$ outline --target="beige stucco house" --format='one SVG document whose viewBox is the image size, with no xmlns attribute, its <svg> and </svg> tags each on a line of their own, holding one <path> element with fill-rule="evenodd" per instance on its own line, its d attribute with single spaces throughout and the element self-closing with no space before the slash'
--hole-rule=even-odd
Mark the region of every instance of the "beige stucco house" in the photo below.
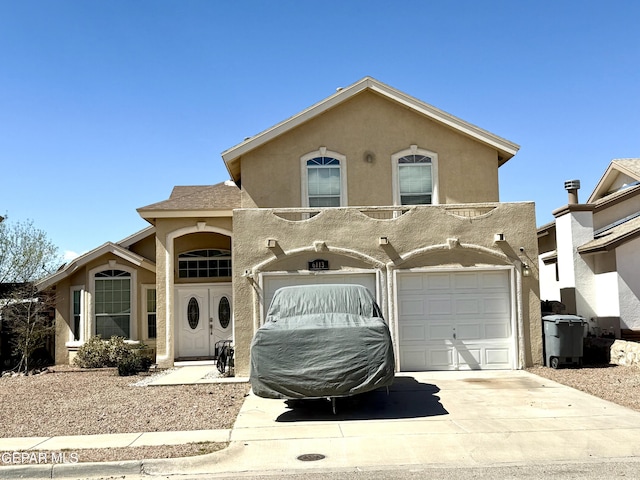
<svg viewBox="0 0 640 480">
<path fill-rule="evenodd" d="M 217 341 L 228 339 L 235 343 L 236 375 L 248 375 L 251 340 L 277 287 L 294 284 L 355 283 L 367 286 L 377 298 L 392 332 L 398 370 L 515 369 L 542 362 L 535 214 L 533 202 L 500 203 L 497 169 L 517 153 L 519 146 L 368 77 L 222 153 L 231 180 L 212 186 L 176 187 L 167 200 L 137 209 L 152 226 L 117 244 L 108 243 L 69 264 L 40 285 L 56 287 L 59 298 L 57 313 L 57 362 L 67 362 L 75 349 L 91 335 L 116 332 L 154 347 L 158 364 L 169 367 L 177 360 L 213 358 Z"/>
<path fill-rule="evenodd" d="M 555 221 L 538 229 L 541 300 L 558 301 L 565 305 L 566 312 L 581 315 L 588 321 L 591 333 L 595 335 L 612 334 L 619 338 L 625 334 L 638 336 L 640 330 L 640 159 L 612 159 L 594 190 L 584 204 L 578 201 L 579 180 L 569 181 L 564 184 L 569 192 L 569 204 L 554 211 Z"/>
</svg>

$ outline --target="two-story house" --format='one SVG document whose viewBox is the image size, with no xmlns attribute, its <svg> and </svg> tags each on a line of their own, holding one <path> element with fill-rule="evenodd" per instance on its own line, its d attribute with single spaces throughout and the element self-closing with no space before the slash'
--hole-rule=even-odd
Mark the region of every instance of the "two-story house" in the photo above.
<svg viewBox="0 0 640 480">
<path fill-rule="evenodd" d="M 611 162 L 585 204 L 578 202 L 579 181 L 567 181 L 564 186 L 569 192 L 567 205 L 554 211 L 555 221 L 538 228 L 541 299 L 545 300 L 560 301 L 568 313 L 578 314 L 588 320 L 591 334 L 639 337 L 640 329 L 640 159 L 616 159 Z"/>
<path fill-rule="evenodd" d="M 517 153 L 519 146 L 368 77 L 221 153 L 231 180 L 217 185 L 176 187 L 168 199 L 137 210 L 153 226 L 116 244 L 108 243 L 74 261 L 41 283 L 41 287 L 56 285 L 59 297 L 57 362 L 67 362 L 74 351 L 88 336 L 118 334 L 153 345 L 159 365 L 170 366 L 178 359 L 213 358 L 217 340 L 232 339 L 235 345 L 237 375 L 248 375 L 251 340 L 277 287 L 296 284 L 355 283 L 367 286 L 377 298 L 392 332 L 398 370 L 515 369 L 542 362 L 535 214 L 533 202 L 500 203 L 497 169 Z"/>
</svg>

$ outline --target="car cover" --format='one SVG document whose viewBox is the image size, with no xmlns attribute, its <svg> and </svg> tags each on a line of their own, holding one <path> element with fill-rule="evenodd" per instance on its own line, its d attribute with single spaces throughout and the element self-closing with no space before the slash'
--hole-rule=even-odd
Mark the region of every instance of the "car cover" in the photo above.
<svg viewBox="0 0 640 480">
<path fill-rule="evenodd" d="M 269 398 L 311 398 L 344 396 L 357 394 L 392 384 L 394 377 L 394 356 L 389 330 L 371 293 L 365 287 L 353 285 L 312 285 L 280 288 L 275 294 L 267 315 L 265 324 L 257 330 L 252 342 L 250 379 L 253 391 L 258 396 Z"/>
</svg>

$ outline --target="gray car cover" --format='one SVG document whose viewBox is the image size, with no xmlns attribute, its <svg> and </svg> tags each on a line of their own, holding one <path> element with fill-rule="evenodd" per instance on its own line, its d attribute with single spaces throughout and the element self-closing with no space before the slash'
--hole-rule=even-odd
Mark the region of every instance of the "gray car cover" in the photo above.
<svg viewBox="0 0 640 480">
<path fill-rule="evenodd" d="M 354 285 L 311 285 L 281 288 L 275 294 L 267 315 L 266 322 L 255 334 L 251 346 L 251 366 L 250 379 L 253 391 L 259 397 L 292 399 L 301 398 L 336 397 L 358 394 L 392 384 L 394 377 L 394 356 L 389 330 L 371 293 L 365 287 Z"/>
</svg>

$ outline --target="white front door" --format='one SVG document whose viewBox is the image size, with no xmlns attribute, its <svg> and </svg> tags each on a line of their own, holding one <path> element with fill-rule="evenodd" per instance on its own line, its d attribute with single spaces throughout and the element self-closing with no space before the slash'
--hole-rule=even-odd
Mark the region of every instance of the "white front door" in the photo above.
<svg viewBox="0 0 640 480">
<path fill-rule="evenodd" d="M 232 285 L 214 286 L 183 286 L 177 287 L 176 323 L 178 346 L 176 356 L 180 358 L 213 358 L 215 354 L 215 343 L 224 340 L 232 340 L 232 333 L 233 329 L 231 308 L 232 302 Z"/>
</svg>

